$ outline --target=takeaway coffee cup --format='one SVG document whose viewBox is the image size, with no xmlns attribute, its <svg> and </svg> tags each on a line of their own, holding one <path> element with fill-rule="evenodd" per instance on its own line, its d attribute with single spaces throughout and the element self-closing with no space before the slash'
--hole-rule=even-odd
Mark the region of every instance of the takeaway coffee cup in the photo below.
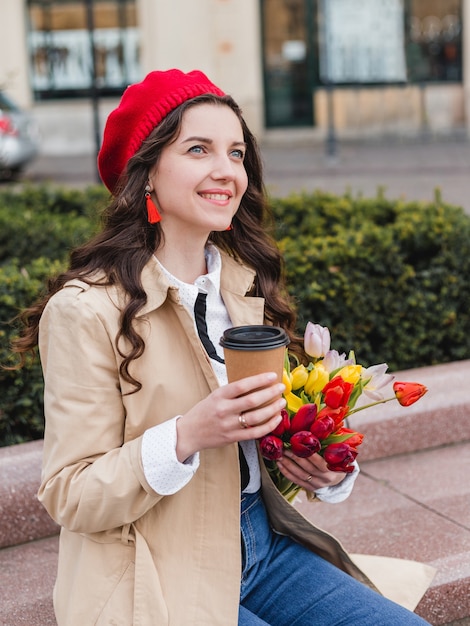
<svg viewBox="0 0 470 626">
<path fill-rule="evenodd" d="M 265 325 L 246 325 L 227 329 L 220 340 L 220 344 L 223 348 L 228 379 L 230 383 L 242 378 L 261 373 L 275 371 L 280 383 L 282 379 L 286 347 L 289 343 L 289 338 L 284 330 L 277 327 Z"/>
</svg>

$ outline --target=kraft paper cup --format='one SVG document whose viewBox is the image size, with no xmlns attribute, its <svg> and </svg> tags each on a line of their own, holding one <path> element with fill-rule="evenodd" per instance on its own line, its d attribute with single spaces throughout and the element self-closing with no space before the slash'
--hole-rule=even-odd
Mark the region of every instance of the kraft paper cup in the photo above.
<svg viewBox="0 0 470 626">
<path fill-rule="evenodd" d="M 229 383 L 243 378 L 265 372 L 275 372 L 278 377 L 278 381 L 282 383 L 286 347 L 289 343 L 289 338 L 284 330 L 277 327 L 265 325 L 249 325 L 230 328 L 225 331 L 220 341 L 223 348 L 228 379 Z"/>
</svg>

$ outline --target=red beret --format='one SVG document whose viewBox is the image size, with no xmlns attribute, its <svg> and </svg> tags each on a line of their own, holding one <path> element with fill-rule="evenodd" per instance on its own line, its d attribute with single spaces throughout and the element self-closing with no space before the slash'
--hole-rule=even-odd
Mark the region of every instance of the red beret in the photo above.
<svg viewBox="0 0 470 626">
<path fill-rule="evenodd" d="M 205 74 L 197 70 L 186 73 L 176 69 L 165 71 L 154 71 L 148 74 L 142 82 L 131 85 L 124 92 L 118 107 L 110 113 L 105 126 L 102 145 L 98 157 L 98 169 L 102 180 L 109 190 L 113 191 L 130 158 L 134 155 L 151 132 L 167 114 L 189 99 L 205 94 L 215 94 L 223 97 L 224 92 L 212 83 Z"/>
</svg>

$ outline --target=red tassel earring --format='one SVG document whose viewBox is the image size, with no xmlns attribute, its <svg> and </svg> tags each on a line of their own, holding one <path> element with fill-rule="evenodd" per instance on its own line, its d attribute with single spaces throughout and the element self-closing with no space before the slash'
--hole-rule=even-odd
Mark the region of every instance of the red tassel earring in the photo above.
<svg viewBox="0 0 470 626">
<path fill-rule="evenodd" d="M 153 201 L 151 197 L 150 191 L 150 187 L 148 184 L 145 188 L 146 193 L 145 193 L 148 221 L 151 225 L 157 223 L 161 221 L 161 216 L 159 212 L 157 207 Z"/>
</svg>

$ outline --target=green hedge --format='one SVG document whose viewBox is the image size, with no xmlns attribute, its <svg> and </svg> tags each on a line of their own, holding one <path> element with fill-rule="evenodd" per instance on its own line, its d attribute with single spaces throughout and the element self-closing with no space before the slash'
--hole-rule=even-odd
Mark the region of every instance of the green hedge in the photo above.
<svg viewBox="0 0 470 626">
<path fill-rule="evenodd" d="M 310 320 L 329 326 L 334 347 L 342 352 L 353 348 L 361 362 L 368 365 L 386 361 L 392 371 L 470 358 L 470 217 L 459 208 L 443 203 L 438 192 L 433 203 L 408 202 L 389 200 L 380 195 L 374 199 L 343 197 L 317 192 L 311 195 L 294 195 L 286 199 L 273 199 L 273 205 L 276 221 L 276 238 L 285 257 L 289 291 L 296 301 L 301 329 Z"/>
<path fill-rule="evenodd" d="M 437 193 L 434 203 L 424 203 L 389 200 L 379 193 L 376 198 L 337 196 L 321 192 L 296 194 L 286 198 L 271 198 L 275 219 L 274 234 L 285 257 L 289 291 L 297 303 L 300 333 L 308 320 L 329 326 L 333 347 L 341 351 L 354 349 L 359 360 L 365 365 L 387 361 L 391 371 L 470 358 L 470 217 L 459 208 L 445 204 Z M 97 228 L 101 211 L 109 194 L 101 185 L 81 191 L 42 186 L 0 193 L 0 363 L 12 363 L 8 347 L 17 330 L 10 322 L 20 310 L 38 296 L 47 278 L 64 267 L 70 249 L 88 238 Z M 21 371 L 0 370 L 0 446 L 41 437 L 43 432 L 42 403 L 42 377 L 37 359 Z"/>
<path fill-rule="evenodd" d="M 9 445 L 41 437 L 43 433 L 43 379 L 38 359 L 29 359 L 26 365 L 21 371 L 4 369 L 0 369 L 0 445 Z M 51 261 L 42 257 L 22 267 L 16 259 L 0 267 L 0 348 L 0 363 L 9 367 L 16 362 L 9 349 L 10 342 L 17 332 L 15 325 L 11 323 L 19 311 L 37 298 L 43 289 L 48 277 L 61 271 L 65 266 L 58 261 Z"/>
<path fill-rule="evenodd" d="M 12 322 L 19 312 L 38 297 L 45 285 L 48 277 L 64 269 L 71 249 L 88 238 L 97 230 L 101 212 L 105 205 L 109 194 L 104 187 L 95 186 L 83 191 L 47 186 L 26 186 L 21 189 L 7 189 L 0 191 L 0 363 L 10 367 L 15 361 L 9 350 L 11 340 L 17 333 L 17 328 Z M 37 358 L 31 361 L 20 371 L 0 369 L 0 447 L 42 437 L 43 431 L 43 384 L 40 366 Z"/>
<path fill-rule="evenodd" d="M 33 258 L 41 256 L 53 259 L 65 259 L 71 249 L 88 238 L 98 227 L 100 214 L 106 203 L 109 193 L 99 186 L 91 187 L 84 191 L 63 189 L 45 186 L 34 187 L 28 186 L 21 191 L 7 191 L 0 193 L 0 264 L 7 262 L 13 257 L 19 259 L 21 263 L 27 263 Z"/>
</svg>

